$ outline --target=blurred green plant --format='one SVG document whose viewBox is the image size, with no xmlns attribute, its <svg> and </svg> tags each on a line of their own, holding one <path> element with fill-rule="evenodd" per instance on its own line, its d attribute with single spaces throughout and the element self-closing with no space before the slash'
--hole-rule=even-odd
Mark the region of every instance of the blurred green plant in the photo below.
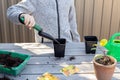
<svg viewBox="0 0 120 80">
<path fill-rule="evenodd" d="M 107 39 L 104 39 L 100 40 L 101 41 L 97 44 L 93 44 L 93 47 L 97 46 L 96 47 L 96 48 L 91 48 L 91 50 L 95 50 L 97 47 L 99 50 L 103 52 L 104 56 L 106 56 L 106 53 L 109 51 L 107 49 L 103 49 L 103 48 L 107 43 L 108 42 Z"/>
</svg>

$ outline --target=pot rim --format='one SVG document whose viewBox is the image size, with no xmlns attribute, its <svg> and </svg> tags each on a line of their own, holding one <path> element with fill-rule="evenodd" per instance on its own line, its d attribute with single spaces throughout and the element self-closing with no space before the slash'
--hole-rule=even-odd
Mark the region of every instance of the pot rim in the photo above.
<svg viewBox="0 0 120 80">
<path fill-rule="evenodd" d="M 116 65 L 117 64 L 117 60 L 113 57 L 109 55 L 105 55 L 111 58 L 114 62 L 114 64 L 110 65 L 106 65 L 100 64 L 95 61 L 96 57 L 100 56 L 104 56 L 102 54 L 98 54 L 94 57 L 93 62 L 95 64 L 101 66 L 110 68 Z"/>
</svg>

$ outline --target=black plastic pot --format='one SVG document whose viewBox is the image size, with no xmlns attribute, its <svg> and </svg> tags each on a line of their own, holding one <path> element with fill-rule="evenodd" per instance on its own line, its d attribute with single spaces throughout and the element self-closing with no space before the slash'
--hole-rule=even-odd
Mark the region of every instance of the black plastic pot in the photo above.
<svg viewBox="0 0 120 80">
<path fill-rule="evenodd" d="M 84 36 L 85 42 L 86 55 L 87 54 L 91 54 L 89 53 L 95 54 L 96 50 L 95 48 L 97 47 L 93 45 L 98 43 L 97 42 L 98 40 L 96 36 Z M 94 49 L 95 50 L 92 49 L 93 47 Z"/>
<path fill-rule="evenodd" d="M 62 39 L 64 38 L 60 39 L 55 39 L 61 44 L 56 43 L 58 42 L 53 41 L 54 49 L 54 56 L 57 57 L 64 57 L 65 55 L 65 49 L 66 43 L 66 39 Z"/>
</svg>

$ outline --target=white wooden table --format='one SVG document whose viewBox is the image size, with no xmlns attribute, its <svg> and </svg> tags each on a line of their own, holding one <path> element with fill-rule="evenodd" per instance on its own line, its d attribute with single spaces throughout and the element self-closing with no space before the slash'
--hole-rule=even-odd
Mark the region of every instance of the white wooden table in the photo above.
<svg viewBox="0 0 120 80">
<path fill-rule="evenodd" d="M 37 80 L 37 77 L 41 75 L 46 72 L 52 73 L 52 74 L 57 76 L 58 77 L 62 80 L 96 80 L 95 73 L 94 75 L 94 70 L 92 62 L 92 60 L 94 56 L 94 54 L 86 54 L 85 51 L 85 47 L 84 43 L 67 43 L 66 46 L 65 53 L 65 57 L 60 59 L 54 57 L 54 52 L 53 45 L 50 43 L 43 44 L 39 43 L 1 43 L 0 46 L 0 50 L 1 50 L 13 51 L 25 54 L 27 54 L 31 55 L 31 57 L 29 61 L 22 72 L 17 76 L 6 75 L 12 79 L 10 80 Z M 64 76 L 59 70 L 66 66 L 72 64 L 76 66 L 80 69 L 79 73 L 72 75 L 68 77 Z M 120 80 L 120 63 L 118 63 L 115 70 L 112 80 Z M 70 61 L 70 57 L 71 57 L 74 56 L 75 58 L 74 60 Z M 99 51 L 97 51 L 97 53 L 102 53 Z M 3 76 L 2 72 L 0 75 L 1 76 Z"/>
</svg>

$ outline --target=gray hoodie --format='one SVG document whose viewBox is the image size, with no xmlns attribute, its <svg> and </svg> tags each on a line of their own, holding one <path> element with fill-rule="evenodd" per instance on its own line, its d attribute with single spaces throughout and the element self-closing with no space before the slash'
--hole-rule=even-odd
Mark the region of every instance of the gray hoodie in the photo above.
<svg viewBox="0 0 120 80">
<path fill-rule="evenodd" d="M 16 24 L 21 24 L 18 18 L 21 13 L 26 13 L 34 16 L 36 23 L 40 25 L 43 29 L 43 31 L 51 35 L 55 38 L 59 38 L 57 37 L 63 38 L 67 38 L 65 39 L 69 42 L 78 42 L 80 41 L 80 37 L 77 31 L 76 18 L 75 10 L 74 5 L 74 0 L 22 0 L 22 1 L 8 8 L 7 12 L 7 16 L 9 20 Z M 41 42 L 41 37 L 39 36 L 37 31 L 35 31 L 35 38 L 36 42 Z"/>
</svg>

